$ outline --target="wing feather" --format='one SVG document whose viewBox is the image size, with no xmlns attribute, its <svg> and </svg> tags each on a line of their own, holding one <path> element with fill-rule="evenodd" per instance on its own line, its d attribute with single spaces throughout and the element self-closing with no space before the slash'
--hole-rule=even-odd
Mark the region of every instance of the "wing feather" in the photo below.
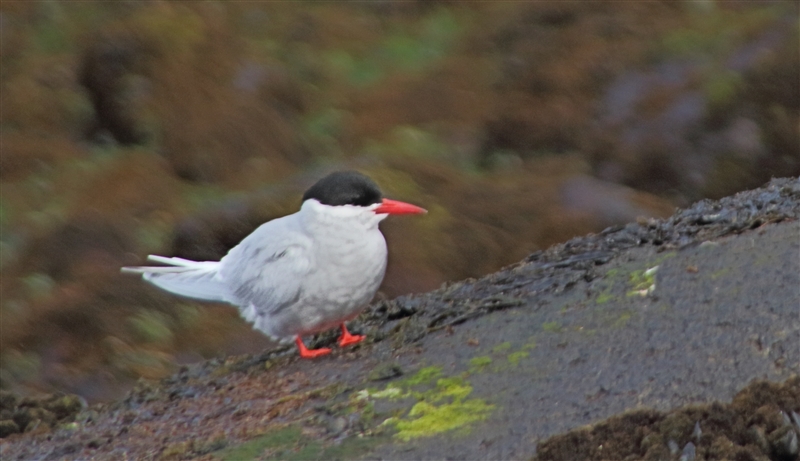
<svg viewBox="0 0 800 461">
<path fill-rule="evenodd" d="M 296 223 L 296 214 L 265 223 L 230 251 L 220 262 L 220 274 L 240 303 L 240 310 L 248 320 L 253 321 L 256 317 L 273 314 L 295 303 L 301 294 L 302 282 L 308 273 L 311 266 L 311 241 Z"/>
</svg>

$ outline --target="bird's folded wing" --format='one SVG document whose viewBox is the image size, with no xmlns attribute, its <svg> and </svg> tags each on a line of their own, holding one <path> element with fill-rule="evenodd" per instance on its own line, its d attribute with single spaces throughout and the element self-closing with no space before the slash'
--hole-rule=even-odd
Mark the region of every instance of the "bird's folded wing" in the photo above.
<svg viewBox="0 0 800 461">
<path fill-rule="evenodd" d="M 220 273 L 239 302 L 240 309 L 255 308 L 255 315 L 269 315 L 295 303 L 301 292 L 301 286 L 311 267 L 310 240 L 300 233 L 290 232 L 281 233 L 271 229 L 267 222 L 228 253 L 220 262 Z"/>
</svg>

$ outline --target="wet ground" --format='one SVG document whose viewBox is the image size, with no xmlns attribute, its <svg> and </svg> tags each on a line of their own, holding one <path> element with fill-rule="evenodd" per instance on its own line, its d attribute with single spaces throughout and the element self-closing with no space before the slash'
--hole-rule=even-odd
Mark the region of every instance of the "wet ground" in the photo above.
<svg viewBox="0 0 800 461">
<path fill-rule="evenodd" d="M 350 328 L 369 335 L 369 342 L 315 361 L 300 361 L 289 348 L 190 366 L 163 383 L 142 383 L 123 401 L 82 411 L 59 421 L 25 421 L 29 431 L 2 439 L 2 459 L 477 459 L 659 459 L 669 458 L 796 459 L 800 417 L 800 241 L 800 179 L 785 179 L 717 202 L 703 201 L 662 221 L 642 221 L 558 245 L 495 274 L 446 286 L 436 292 L 377 303 Z M 36 402 L 10 402 L 3 414 L 12 420 Z M 317 338 L 317 345 L 334 342 L 334 333 Z"/>
</svg>

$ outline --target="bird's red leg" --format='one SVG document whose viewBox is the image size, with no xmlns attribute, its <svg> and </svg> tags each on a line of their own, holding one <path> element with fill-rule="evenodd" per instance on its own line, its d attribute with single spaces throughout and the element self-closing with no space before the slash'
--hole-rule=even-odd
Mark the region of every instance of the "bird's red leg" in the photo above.
<svg viewBox="0 0 800 461">
<path fill-rule="evenodd" d="M 366 338 L 362 335 L 351 335 L 348 331 L 344 323 L 342 323 L 341 326 L 342 333 L 338 341 L 339 346 L 342 347 L 357 343 Z"/>
<path fill-rule="evenodd" d="M 314 358 L 328 354 L 332 351 L 328 348 L 321 348 L 313 350 L 307 349 L 302 340 L 298 334 L 295 339 L 296 344 L 298 348 L 301 358 Z"/>
</svg>

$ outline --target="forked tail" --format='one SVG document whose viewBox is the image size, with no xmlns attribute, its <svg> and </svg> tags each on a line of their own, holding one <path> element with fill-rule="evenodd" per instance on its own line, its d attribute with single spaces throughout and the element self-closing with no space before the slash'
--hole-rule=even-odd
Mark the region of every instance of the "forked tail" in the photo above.
<svg viewBox="0 0 800 461">
<path fill-rule="evenodd" d="M 164 264 L 168 266 L 151 266 L 123 267 L 120 272 L 142 274 L 143 279 L 157 286 L 162 289 L 177 295 L 201 300 L 234 303 L 235 301 L 228 288 L 218 274 L 217 270 L 220 263 L 216 261 L 206 261 L 200 262 L 174 257 L 166 257 L 154 255 L 149 255 L 147 260 Z"/>
</svg>

